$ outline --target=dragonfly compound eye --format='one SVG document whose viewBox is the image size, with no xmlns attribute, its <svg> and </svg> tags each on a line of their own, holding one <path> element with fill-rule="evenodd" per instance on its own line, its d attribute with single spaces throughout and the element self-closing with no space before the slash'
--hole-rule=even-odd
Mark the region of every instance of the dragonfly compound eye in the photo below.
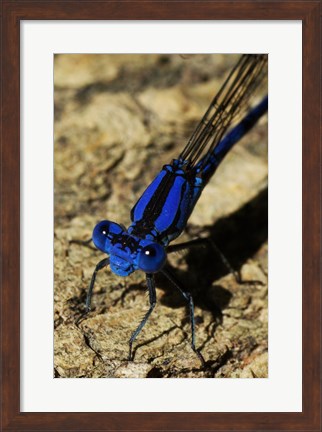
<svg viewBox="0 0 322 432">
<path fill-rule="evenodd" d="M 143 248 L 140 252 L 139 256 L 138 265 L 140 269 L 147 273 L 154 273 L 159 271 L 163 266 L 165 262 L 166 258 L 166 253 L 163 246 L 157 243 L 153 243 Z"/>
<path fill-rule="evenodd" d="M 123 228 L 119 225 L 113 222 L 105 220 L 98 223 L 93 230 L 92 239 L 96 247 L 100 250 L 104 252 L 108 253 L 111 239 L 115 236 L 120 234 L 123 232 Z"/>
</svg>

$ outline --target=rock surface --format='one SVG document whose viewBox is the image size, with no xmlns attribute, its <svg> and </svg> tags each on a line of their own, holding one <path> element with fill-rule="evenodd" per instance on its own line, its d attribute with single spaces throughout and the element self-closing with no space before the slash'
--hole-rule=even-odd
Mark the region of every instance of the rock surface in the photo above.
<svg viewBox="0 0 322 432">
<path fill-rule="evenodd" d="M 144 275 L 137 272 L 126 278 L 120 278 L 107 269 L 98 274 L 92 302 L 92 311 L 84 317 L 84 301 L 94 267 L 103 257 L 100 252 L 70 241 L 90 239 L 93 226 L 100 220 L 107 219 L 129 226 L 130 210 L 145 188 L 164 165 L 178 155 L 237 57 L 233 55 L 56 55 L 55 60 L 55 289 L 54 301 L 55 321 L 55 377 L 197 377 L 232 377 L 251 378 L 268 376 L 267 245 L 267 118 L 261 119 L 259 123 L 229 154 L 205 189 L 189 221 L 186 232 L 175 242 L 181 242 L 199 237 L 210 237 L 236 270 L 240 271 L 243 283 L 238 283 L 233 275 L 228 273 L 217 252 L 208 244 L 170 255 L 169 260 L 177 276 L 192 294 L 195 302 L 196 341 L 206 361 L 204 369 L 190 347 L 191 336 L 188 311 L 178 292 L 161 277 L 157 277 L 157 306 L 136 342 L 134 362 L 128 360 L 128 339 L 148 307 Z"/>
</svg>

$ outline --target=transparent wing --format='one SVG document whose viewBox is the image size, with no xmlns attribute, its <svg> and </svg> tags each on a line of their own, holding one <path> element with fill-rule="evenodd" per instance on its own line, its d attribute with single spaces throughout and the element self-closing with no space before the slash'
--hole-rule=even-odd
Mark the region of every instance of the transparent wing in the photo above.
<svg viewBox="0 0 322 432">
<path fill-rule="evenodd" d="M 233 124 L 250 106 L 250 100 L 255 90 L 263 81 L 267 74 L 267 55 L 257 54 L 244 54 L 239 60 L 216 95 L 203 117 L 190 138 L 186 146 L 178 158 L 190 161 L 190 167 L 196 165 L 200 159 L 208 153 L 210 154 L 222 138 L 227 131 Z"/>
</svg>

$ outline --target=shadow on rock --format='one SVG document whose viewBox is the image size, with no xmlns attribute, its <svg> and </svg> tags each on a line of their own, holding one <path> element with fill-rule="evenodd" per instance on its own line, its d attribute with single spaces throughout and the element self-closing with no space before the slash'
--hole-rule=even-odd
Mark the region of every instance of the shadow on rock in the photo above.
<svg viewBox="0 0 322 432">
<path fill-rule="evenodd" d="M 214 225 L 202 228 L 202 230 L 190 226 L 189 232 L 196 238 L 201 234 L 208 233 L 208 237 L 213 241 L 235 270 L 239 271 L 243 264 L 254 255 L 267 240 L 268 236 L 268 190 L 266 187 L 254 198 L 232 214 L 216 221 Z M 230 273 L 227 267 L 211 246 L 206 240 L 204 246 L 194 246 L 189 249 L 186 258 L 188 266 L 188 272 L 177 269 L 172 269 L 182 286 L 193 295 L 195 305 L 212 312 L 216 318 L 220 318 L 222 310 L 226 308 L 230 301 L 232 294 L 226 289 L 219 285 L 213 285 L 213 282 Z M 165 290 L 165 294 L 162 298 L 162 303 L 175 308 L 183 305 L 184 301 L 180 293 L 165 277 L 157 275 L 157 286 Z"/>
</svg>

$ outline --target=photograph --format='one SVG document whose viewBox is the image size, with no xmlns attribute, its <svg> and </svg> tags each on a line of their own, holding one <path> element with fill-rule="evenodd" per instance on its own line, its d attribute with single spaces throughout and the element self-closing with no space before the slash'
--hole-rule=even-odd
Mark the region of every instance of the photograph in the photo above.
<svg viewBox="0 0 322 432">
<path fill-rule="evenodd" d="M 255 0 L 236 2 L 210 0 L 206 2 L 110 0 L 36 2 L 3 0 L 2 61 L 1 230 L 2 260 L 1 285 L 2 431 L 139 431 L 321 430 L 321 355 L 321 240 L 321 117 L 321 6 L 316 0 L 261 3 Z"/>
<path fill-rule="evenodd" d="M 56 53 L 54 57 L 54 309 L 54 378 L 268 378 L 268 55 L 263 53 L 209 54 L 122 54 Z"/>
</svg>

